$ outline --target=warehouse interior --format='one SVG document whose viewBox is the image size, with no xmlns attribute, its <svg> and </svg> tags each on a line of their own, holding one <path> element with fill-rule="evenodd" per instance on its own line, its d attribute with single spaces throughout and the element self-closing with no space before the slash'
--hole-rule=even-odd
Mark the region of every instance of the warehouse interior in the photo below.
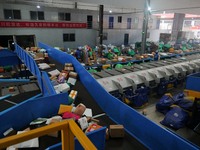
<svg viewBox="0 0 200 150">
<path fill-rule="evenodd" d="M 0 7 L 0 123 L 0 149 L 13 150 L 22 149 L 47 150 L 56 149 L 103 149 L 107 150 L 118 149 L 183 149 L 194 150 L 200 148 L 200 88 L 199 84 L 200 80 L 200 2 L 196 0 L 178 0 L 174 1 L 152 0 L 144 0 L 140 1 L 132 0 L 97 0 L 0 0 Z"/>
</svg>

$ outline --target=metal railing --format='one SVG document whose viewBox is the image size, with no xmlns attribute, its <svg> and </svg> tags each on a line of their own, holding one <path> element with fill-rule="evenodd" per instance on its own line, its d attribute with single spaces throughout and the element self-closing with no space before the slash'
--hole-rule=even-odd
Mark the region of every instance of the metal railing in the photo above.
<svg viewBox="0 0 200 150">
<path fill-rule="evenodd" d="M 97 149 L 84 133 L 82 131 L 74 121 L 75 120 L 69 119 L 71 120 L 65 120 L 58 123 L 56 123 L 39 128 L 23 133 L 0 139 L 0 149 L 2 149 L 12 145 L 26 141 L 31 139 L 45 135 L 49 133 L 50 133 L 62 130 L 61 131 L 62 145 L 62 150 L 71 150 L 75 149 L 74 139 L 74 135 L 75 136 L 83 147 L 84 149 L 89 150 L 95 150 Z"/>
</svg>

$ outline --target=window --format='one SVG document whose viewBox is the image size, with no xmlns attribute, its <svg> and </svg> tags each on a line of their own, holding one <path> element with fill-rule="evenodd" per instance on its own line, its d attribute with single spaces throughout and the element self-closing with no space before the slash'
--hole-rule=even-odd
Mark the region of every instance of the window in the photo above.
<svg viewBox="0 0 200 150">
<path fill-rule="evenodd" d="M 127 18 L 127 29 L 131 29 L 131 24 L 132 20 L 131 19 L 133 18 Z"/>
<path fill-rule="evenodd" d="M 73 33 L 69 33 L 67 34 L 63 34 L 63 41 L 66 42 L 74 42 L 75 40 L 75 34 Z"/>
<path fill-rule="evenodd" d="M 69 13 L 65 13 L 65 19 L 66 21 L 70 21 L 71 19 L 71 14 Z"/>
<path fill-rule="evenodd" d="M 4 9 L 4 19 L 21 19 L 21 14 L 20 10 L 14 10 L 8 9 Z"/>
<path fill-rule="evenodd" d="M 164 29 L 171 30 L 173 25 L 173 20 L 160 20 L 160 24 L 159 29 Z"/>
<path fill-rule="evenodd" d="M 44 12 L 40 11 L 36 12 L 38 13 L 38 20 L 44 20 Z"/>
<path fill-rule="evenodd" d="M 110 16 L 109 19 L 109 29 L 113 29 L 114 27 L 114 17 Z"/>
<path fill-rule="evenodd" d="M 58 13 L 58 20 L 61 21 L 71 21 L 71 14 L 69 13 Z"/>
<path fill-rule="evenodd" d="M 185 20 L 184 23 L 186 26 L 191 26 L 192 22 L 191 20 Z"/>
<path fill-rule="evenodd" d="M 87 28 L 90 29 L 92 28 L 93 24 L 93 16 L 89 15 L 87 17 Z"/>
<path fill-rule="evenodd" d="M 42 11 L 30 11 L 30 16 L 31 20 L 44 20 L 44 12 Z"/>
<path fill-rule="evenodd" d="M 118 16 L 118 23 L 122 23 L 122 16 Z"/>
</svg>

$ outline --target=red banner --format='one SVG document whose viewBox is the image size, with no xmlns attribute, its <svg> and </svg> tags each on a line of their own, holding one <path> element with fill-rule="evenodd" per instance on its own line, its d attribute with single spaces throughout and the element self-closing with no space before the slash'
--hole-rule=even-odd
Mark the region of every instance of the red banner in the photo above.
<svg viewBox="0 0 200 150">
<path fill-rule="evenodd" d="M 192 30 L 200 30 L 200 26 L 194 26 L 189 28 Z"/>
<path fill-rule="evenodd" d="M 85 23 L 72 23 L 70 22 L 71 23 L 66 22 L 68 23 L 62 22 L 29 22 L 13 21 L 0 21 L 0 27 L 2 28 L 6 27 L 4 28 L 87 28 L 87 24 Z"/>
</svg>

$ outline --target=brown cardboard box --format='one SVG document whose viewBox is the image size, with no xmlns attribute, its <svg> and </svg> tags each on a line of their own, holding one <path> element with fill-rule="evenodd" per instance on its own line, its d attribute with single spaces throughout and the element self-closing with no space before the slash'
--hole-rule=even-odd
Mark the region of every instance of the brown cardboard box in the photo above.
<svg viewBox="0 0 200 150">
<path fill-rule="evenodd" d="M 127 59 L 125 60 L 129 61 L 133 59 L 133 58 L 129 56 L 125 58 Z"/>
<path fill-rule="evenodd" d="M 72 67 L 73 66 L 72 63 L 65 63 L 65 67 Z"/>
<path fill-rule="evenodd" d="M 141 60 L 143 58 L 139 55 L 135 55 L 136 60 Z"/>
<path fill-rule="evenodd" d="M 14 92 L 15 90 L 15 88 L 13 87 L 9 87 L 9 92 Z"/>
<path fill-rule="evenodd" d="M 49 64 L 50 67 L 55 67 L 55 64 Z"/>
<path fill-rule="evenodd" d="M 72 72 L 72 70 L 69 74 L 69 78 L 70 77 L 77 79 L 78 74 L 76 72 Z"/>
<path fill-rule="evenodd" d="M 141 55 L 145 58 L 148 58 L 148 55 L 146 54 Z"/>
<path fill-rule="evenodd" d="M 115 138 L 120 138 L 124 137 L 124 133 L 125 134 L 123 125 L 110 125 L 110 129 L 109 127 L 110 131 L 109 129 L 110 137 Z"/>
<path fill-rule="evenodd" d="M 38 47 L 31 47 L 30 50 L 35 52 L 36 51 L 38 50 Z"/>
<path fill-rule="evenodd" d="M 66 67 L 65 65 L 64 70 L 67 71 L 74 71 L 74 68 L 72 67 Z"/>
<path fill-rule="evenodd" d="M 44 54 L 42 53 L 35 53 L 35 58 L 43 58 L 44 56 Z"/>
</svg>

